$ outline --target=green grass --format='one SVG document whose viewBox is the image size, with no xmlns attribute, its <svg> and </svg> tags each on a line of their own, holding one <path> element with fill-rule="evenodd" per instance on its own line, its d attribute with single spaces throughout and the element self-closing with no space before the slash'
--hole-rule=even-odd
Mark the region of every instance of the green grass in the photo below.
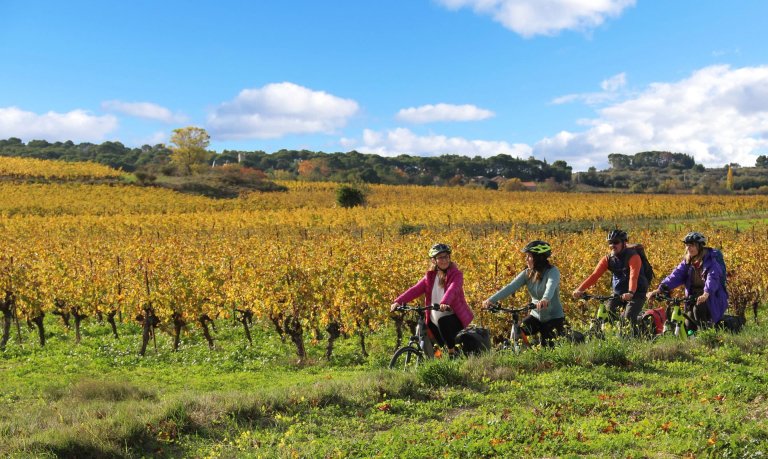
<svg viewBox="0 0 768 459">
<path fill-rule="evenodd" d="M 403 374 L 385 369 L 394 341 L 392 330 L 368 337 L 369 359 L 361 358 L 356 338 L 338 341 L 333 362 L 322 360 L 323 344 L 308 344 L 309 362 L 297 365 L 292 345 L 281 342 L 271 330 L 254 329 L 255 347 L 245 347 L 241 328 L 219 322 L 215 351 L 210 351 L 197 333 L 186 337 L 178 354 L 171 352 L 171 338 L 158 333 L 158 353 L 150 346 L 145 359 L 137 355 L 140 328 L 131 324 L 120 325 L 121 339 L 115 342 L 104 325 L 85 324 L 83 344 L 75 347 L 72 335 L 50 320 L 49 342 L 43 349 L 34 343 L 35 335 L 24 329 L 24 347 L 12 341 L 0 356 L 3 383 L 0 387 L 0 457 L 224 457 L 684 457 L 765 457 L 768 446 L 768 327 L 752 325 L 738 336 L 706 331 L 694 340 L 663 339 L 655 343 L 609 341 L 525 352 L 520 355 L 494 354 L 464 360 L 432 362 L 416 374 Z"/>
<path fill-rule="evenodd" d="M 748 229 L 757 226 L 759 227 L 768 225 L 768 217 L 760 215 L 749 215 L 747 216 L 728 216 L 707 218 L 706 222 L 713 225 L 720 226 L 743 229 Z M 701 219 L 696 220 L 690 220 L 673 223 L 669 223 L 663 224 L 668 229 L 682 229 L 695 226 L 696 223 L 701 221 Z"/>
</svg>

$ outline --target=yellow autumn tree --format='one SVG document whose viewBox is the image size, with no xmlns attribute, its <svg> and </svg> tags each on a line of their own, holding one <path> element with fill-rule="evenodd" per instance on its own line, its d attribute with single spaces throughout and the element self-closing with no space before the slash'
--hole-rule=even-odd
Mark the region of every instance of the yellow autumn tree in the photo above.
<svg viewBox="0 0 768 459">
<path fill-rule="evenodd" d="M 733 176 L 733 170 L 731 166 L 729 166 L 727 176 L 727 181 L 726 185 L 728 190 L 733 190 L 734 181 Z"/>
<path fill-rule="evenodd" d="M 186 128 L 172 130 L 173 134 L 170 140 L 171 145 L 170 148 L 172 152 L 171 157 L 171 162 L 176 165 L 184 172 L 188 174 L 192 171 L 192 165 L 197 164 L 205 160 L 207 155 L 206 148 L 210 145 L 209 141 L 210 137 L 204 129 L 195 127 L 186 127 Z"/>
</svg>

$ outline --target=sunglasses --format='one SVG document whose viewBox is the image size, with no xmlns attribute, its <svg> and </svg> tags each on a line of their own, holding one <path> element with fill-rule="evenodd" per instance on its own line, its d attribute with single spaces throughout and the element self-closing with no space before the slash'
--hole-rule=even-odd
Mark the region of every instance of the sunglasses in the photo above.
<svg viewBox="0 0 768 459">
<path fill-rule="evenodd" d="M 621 243 L 623 241 L 619 240 L 611 240 L 607 242 L 609 246 L 613 245 L 617 245 Z"/>
</svg>

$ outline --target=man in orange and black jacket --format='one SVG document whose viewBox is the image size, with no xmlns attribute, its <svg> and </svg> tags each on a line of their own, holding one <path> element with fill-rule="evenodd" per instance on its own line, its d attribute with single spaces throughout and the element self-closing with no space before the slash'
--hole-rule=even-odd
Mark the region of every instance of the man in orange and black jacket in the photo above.
<svg viewBox="0 0 768 459">
<path fill-rule="evenodd" d="M 594 285 L 605 272 L 609 270 L 612 272 L 612 285 L 613 291 L 621 300 L 617 298 L 608 301 L 606 305 L 613 313 L 617 313 L 617 309 L 622 300 L 628 302 L 622 317 L 629 320 L 635 331 L 637 321 L 642 312 L 646 299 L 646 294 L 649 284 L 644 271 L 641 257 L 635 250 L 627 248 L 628 236 L 625 231 L 616 229 L 609 232 L 607 240 L 611 253 L 600 260 L 594 271 L 573 293 L 574 297 L 580 298 L 585 291 Z"/>
</svg>

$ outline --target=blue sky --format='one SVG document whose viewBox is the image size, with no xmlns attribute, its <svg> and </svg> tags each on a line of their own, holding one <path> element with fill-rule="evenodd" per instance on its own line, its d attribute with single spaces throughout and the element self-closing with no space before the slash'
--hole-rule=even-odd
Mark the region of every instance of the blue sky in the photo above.
<svg viewBox="0 0 768 459">
<path fill-rule="evenodd" d="M 211 135 L 211 149 L 265 150 L 300 149 L 422 155 L 453 154 L 491 156 L 499 153 L 567 161 L 578 170 L 607 167 L 607 155 L 655 149 L 689 153 L 710 167 L 732 162 L 753 166 L 755 157 L 768 149 L 768 34 L 764 18 L 768 16 L 768 1 L 531 0 L 420 0 L 212 2 L 53 2 L 0 0 L 0 138 L 91 141 L 117 140 L 129 146 L 167 142 L 173 129 L 186 126 L 204 127 Z"/>
</svg>

